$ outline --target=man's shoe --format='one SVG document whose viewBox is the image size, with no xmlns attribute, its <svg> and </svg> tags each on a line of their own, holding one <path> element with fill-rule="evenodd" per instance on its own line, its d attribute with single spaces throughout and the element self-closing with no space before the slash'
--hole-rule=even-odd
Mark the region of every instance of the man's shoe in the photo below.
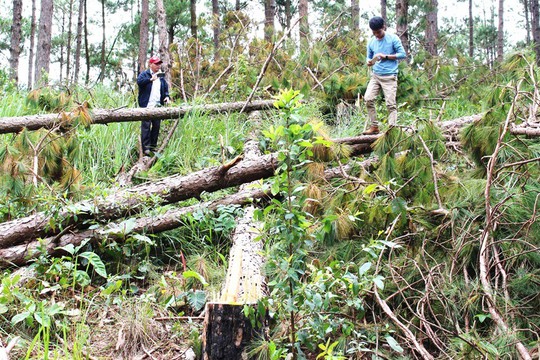
<svg viewBox="0 0 540 360">
<path fill-rule="evenodd" d="M 381 131 L 380 130 L 378 126 L 371 126 L 367 131 L 363 132 L 363 135 L 372 135 L 377 134 Z"/>
</svg>

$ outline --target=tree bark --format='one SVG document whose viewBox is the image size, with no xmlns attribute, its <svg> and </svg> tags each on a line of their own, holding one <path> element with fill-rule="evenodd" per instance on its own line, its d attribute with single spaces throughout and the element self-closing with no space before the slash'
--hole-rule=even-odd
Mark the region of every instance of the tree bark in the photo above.
<svg viewBox="0 0 540 360">
<path fill-rule="evenodd" d="M 498 19 L 497 43 L 497 59 L 498 63 L 503 61 L 504 51 L 504 0 L 499 0 Z"/>
<path fill-rule="evenodd" d="M 275 9 L 276 5 L 275 4 L 275 0 L 265 0 L 265 11 L 264 34 L 264 39 L 269 42 L 271 42 L 274 36 L 274 23 Z"/>
<path fill-rule="evenodd" d="M 359 23 L 360 13 L 359 0 L 351 0 L 351 10 L 352 30 L 354 31 L 358 31 L 359 29 Z"/>
<path fill-rule="evenodd" d="M 474 39 L 473 34 L 474 36 L 473 14 L 472 9 L 473 7 L 472 0 L 469 0 L 469 17 L 468 21 L 469 35 L 469 57 L 473 59 L 474 53 Z"/>
<path fill-rule="evenodd" d="M 106 63 L 105 59 L 106 57 L 106 24 L 105 5 L 105 1 L 107 0 L 101 0 L 101 6 L 102 28 L 102 40 L 101 45 L 100 68 L 100 73 L 98 81 L 102 83 L 103 83 L 104 77 L 105 77 Z"/>
<path fill-rule="evenodd" d="M 69 3 L 68 23 L 67 36 L 67 42 L 66 46 L 67 50 L 66 59 L 66 83 L 68 86 L 70 82 L 71 70 L 71 61 L 72 33 L 72 29 L 73 7 L 73 0 L 70 0 Z"/>
<path fill-rule="evenodd" d="M 536 62 L 537 66 L 540 66 L 540 21 L 539 0 L 531 0 L 531 26 L 533 35 L 534 49 L 536 56 Z"/>
<path fill-rule="evenodd" d="M 191 111 L 198 109 L 211 113 L 215 113 L 233 111 L 240 111 L 244 105 L 246 111 L 251 111 L 272 108 L 274 100 L 260 100 L 258 101 L 253 101 L 247 104 L 245 102 L 221 103 L 202 106 L 167 107 L 153 108 L 134 108 L 114 110 L 98 109 L 94 110 L 92 116 L 93 124 L 106 124 L 116 122 L 126 122 L 148 120 L 157 120 L 172 119 L 180 117 Z M 52 128 L 58 126 L 62 118 L 62 114 L 43 114 L 18 117 L 4 118 L 0 118 L 0 134 L 7 133 L 15 133 L 20 131 L 24 128 L 31 130 L 36 130 L 42 128 Z"/>
<path fill-rule="evenodd" d="M 299 35 L 300 39 L 301 47 L 305 49 L 308 47 L 309 41 L 310 30 L 309 29 L 309 22 L 308 13 L 309 15 L 308 0 L 299 0 L 299 14 L 300 18 L 299 27 Z"/>
<path fill-rule="evenodd" d="M 219 48 L 220 26 L 220 22 L 219 1 L 217 0 L 212 0 L 212 9 L 213 31 L 214 53 L 214 58 L 217 59 L 219 52 Z"/>
<path fill-rule="evenodd" d="M 429 54 L 434 57 L 438 54 L 437 48 L 438 34 L 438 19 L 437 21 L 438 13 L 438 0 L 430 0 L 427 11 L 426 16 L 426 21 L 427 21 L 425 34 L 426 40 L 426 49 Z"/>
<path fill-rule="evenodd" d="M 183 216 L 203 209 L 212 211 L 221 206 L 236 205 L 245 205 L 266 198 L 268 195 L 261 189 L 247 189 L 242 191 L 211 202 L 205 202 L 187 207 L 174 209 L 169 210 L 159 216 L 146 217 L 137 219 L 131 233 L 137 233 L 154 234 L 174 229 L 179 227 L 183 224 L 181 220 Z M 35 257 L 39 255 L 36 251 L 39 246 L 45 246 L 49 255 L 61 255 L 62 251 L 57 248 L 70 244 L 77 246 L 87 239 L 94 243 L 98 242 L 112 236 L 109 230 L 111 227 L 102 226 L 94 229 L 88 229 L 76 232 L 68 231 L 63 234 L 46 238 L 40 241 L 35 239 L 26 244 L 0 249 L 0 267 L 12 265 L 22 266 L 26 264 Z M 118 228 L 121 225 L 115 224 Z"/>
<path fill-rule="evenodd" d="M 81 228 L 90 220 L 100 222 L 106 222 L 140 213 L 151 198 L 153 205 L 157 204 L 162 205 L 174 203 L 191 198 L 198 198 L 202 192 L 210 192 L 239 185 L 273 176 L 274 170 L 278 164 L 275 154 L 268 154 L 259 158 L 229 163 L 221 166 L 204 169 L 184 176 L 174 175 L 152 182 L 125 189 L 118 189 L 115 193 L 103 198 L 98 198 L 79 202 L 57 213 L 54 218 L 44 213 L 40 213 L 6 222 L 0 224 L 0 249 L 9 247 L 43 237 L 53 236 L 58 234 L 67 227 Z M 369 145 L 375 141 L 380 135 L 354 137 L 352 138 L 338 139 L 334 142 L 352 145 L 357 144 L 364 145 L 364 150 L 370 151 Z"/>
<path fill-rule="evenodd" d="M 161 59 L 163 62 L 164 70 L 166 74 L 166 80 L 169 85 L 169 89 L 171 86 L 171 77 L 170 70 L 172 66 L 171 61 L 171 57 L 169 51 L 168 35 L 167 30 L 167 26 L 166 13 L 164 5 L 163 0 L 156 0 L 156 16 L 158 25 L 159 37 L 159 52 Z"/>
<path fill-rule="evenodd" d="M 381 17 L 385 20 L 383 21 L 387 22 L 387 0 L 382 0 L 380 1 L 381 9 Z"/>
<path fill-rule="evenodd" d="M 41 0 L 41 7 L 38 36 L 37 51 L 35 74 L 34 78 L 36 86 L 46 86 L 48 83 L 48 76 L 50 64 L 50 60 L 52 33 L 52 22 L 54 5 L 53 4 L 53 0 Z"/>
<path fill-rule="evenodd" d="M 243 306 L 241 305 L 217 303 L 207 303 L 206 307 L 204 325 L 204 330 L 202 338 L 202 346 L 203 360 L 239 360 L 243 359 L 244 349 L 254 337 L 257 332 L 253 328 L 249 319 L 244 315 Z"/>
<path fill-rule="evenodd" d="M 526 45 L 529 46 L 531 41 L 531 35 L 530 16 L 529 12 L 530 14 L 529 8 L 530 10 L 529 1 L 527 0 L 521 0 L 521 1 L 524 6 L 525 29 L 526 31 Z M 470 2 L 473 0 L 469 0 Z"/>
<path fill-rule="evenodd" d="M 191 34 L 193 38 L 197 38 L 197 23 L 196 4 L 196 0 L 190 0 L 190 22 Z"/>
<path fill-rule="evenodd" d="M 77 85 L 78 83 L 80 68 L 81 56 L 82 42 L 83 22 L 84 8 L 84 4 L 85 0 L 80 0 L 79 3 L 78 20 L 77 24 L 76 43 L 75 61 L 74 78 L 74 84 Z"/>
<path fill-rule="evenodd" d="M 141 0 L 141 16 L 140 23 L 139 42 L 138 65 L 137 73 L 142 72 L 146 67 L 146 58 L 148 50 L 148 39 L 149 27 L 148 23 L 149 19 L 149 0 Z"/>
<path fill-rule="evenodd" d="M 34 54 L 35 41 L 36 21 L 36 0 L 32 0 L 32 11 L 30 29 L 30 44 L 29 49 L 28 72 L 28 84 L 27 86 L 30 90 L 33 86 L 33 79 L 32 74 L 33 76 Z"/>
<path fill-rule="evenodd" d="M 409 0 L 396 0 L 396 31 L 401 41 L 404 48 L 406 54 L 410 53 L 409 37 L 408 28 L 408 16 Z"/>
<path fill-rule="evenodd" d="M 11 30 L 10 57 L 10 79 L 14 81 L 17 86 L 18 84 L 18 72 L 19 58 L 21 51 L 21 40 L 22 32 L 21 28 L 22 12 L 22 0 L 13 0 L 13 12 Z"/>
</svg>

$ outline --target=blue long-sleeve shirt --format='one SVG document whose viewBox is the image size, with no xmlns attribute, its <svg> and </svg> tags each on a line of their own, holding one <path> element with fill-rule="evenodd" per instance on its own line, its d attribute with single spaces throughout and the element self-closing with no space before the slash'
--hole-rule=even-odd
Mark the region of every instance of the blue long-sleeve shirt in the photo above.
<svg viewBox="0 0 540 360">
<path fill-rule="evenodd" d="M 397 75 L 398 71 L 398 60 L 406 58 L 406 53 L 398 36 L 394 34 L 385 33 L 385 36 L 380 40 L 373 36 L 368 43 L 367 50 L 367 61 L 370 61 L 374 55 L 380 53 L 390 55 L 396 55 L 396 60 L 392 59 L 387 60 L 383 58 L 382 60 L 376 62 L 373 66 L 373 72 L 377 75 L 383 76 L 388 75 Z"/>
<path fill-rule="evenodd" d="M 152 82 L 151 80 L 152 76 L 152 72 L 148 69 L 139 74 L 137 79 L 137 83 L 139 86 L 138 102 L 140 107 L 147 107 L 150 97 L 152 86 Z M 160 101 L 161 105 L 164 105 L 164 101 L 166 97 L 169 97 L 169 91 L 167 81 L 163 78 L 159 78 L 160 84 Z"/>
</svg>

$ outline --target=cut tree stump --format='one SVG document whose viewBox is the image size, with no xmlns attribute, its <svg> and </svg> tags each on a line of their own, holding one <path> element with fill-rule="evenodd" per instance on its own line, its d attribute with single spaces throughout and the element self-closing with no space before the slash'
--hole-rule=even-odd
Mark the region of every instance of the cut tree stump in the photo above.
<svg viewBox="0 0 540 360">
<path fill-rule="evenodd" d="M 244 314 L 243 305 L 216 303 L 207 303 L 204 324 L 205 331 L 202 336 L 202 346 L 203 360 L 238 360 L 247 358 L 244 352 L 246 346 L 255 338 L 259 336 L 259 331 L 253 328 L 251 322 Z"/>
</svg>

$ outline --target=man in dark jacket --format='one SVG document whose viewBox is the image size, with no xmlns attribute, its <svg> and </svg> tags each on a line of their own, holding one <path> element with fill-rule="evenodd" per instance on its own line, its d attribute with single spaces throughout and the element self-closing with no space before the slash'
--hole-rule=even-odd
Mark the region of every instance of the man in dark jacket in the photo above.
<svg viewBox="0 0 540 360">
<path fill-rule="evenodd" d="M 170 101 L 168 85 L 164 77 L 161 76 L 161 70 L 162 60 L 157 56 L 152 56 L 149 60 L 149 69 L 140 73 L 137 79 L 137 83 L 139 88 L 138 101 L 140 107 L 152 108 L 162 106 Z M 156 151 L 161 120 L 143 120 L 141 124 L 141 139 L 143 154 L 150 157 L 152 151 Z"/>
</svg>

